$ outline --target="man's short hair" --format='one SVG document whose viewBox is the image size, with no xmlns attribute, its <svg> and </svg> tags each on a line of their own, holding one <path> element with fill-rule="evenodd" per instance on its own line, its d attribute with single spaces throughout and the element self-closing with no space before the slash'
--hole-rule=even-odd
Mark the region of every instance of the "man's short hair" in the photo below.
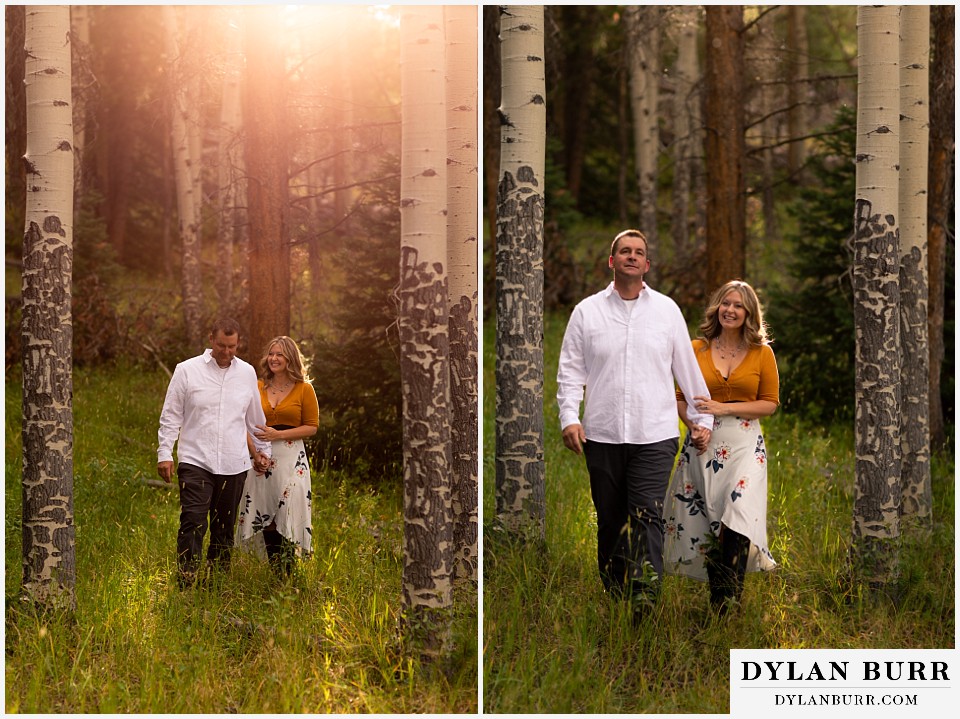
<svg viewBox="0 0 960 719">
<path fill-rule="evenodd" d="M 220 332 L 227 336 L 239 335 L 240 331 L 240 325 L 236 320 L 226 317 L 215 319 L 211 327 L 211 336 L 214 337 Z"/>
<path fill-rule="evenodd" d="M 619 233 L 614 239 L 611 245 L 610 256 L 613 256 L 616 252 L 618 248 L 619 242 L 623 237 L 636 237 L 643 240 L 645 245 L 645 249 L 648 249 L 648 244 L 647 239 L 641 231 L 634 229 L 628 229 Z"/>
</svg>

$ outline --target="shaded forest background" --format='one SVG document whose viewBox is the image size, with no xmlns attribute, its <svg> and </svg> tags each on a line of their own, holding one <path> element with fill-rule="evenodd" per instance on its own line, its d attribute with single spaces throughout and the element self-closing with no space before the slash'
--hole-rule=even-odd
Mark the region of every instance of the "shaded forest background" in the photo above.
<svg viewBox="0 0 960 719">
<path fill-rule="evenodd" d="M 401 476 L 401 402 L 394 301 L 400 245 L 399 186 L 400 121 L 399 14 L 387 8 L 341 6 L 337 8 L 291 7 L 281 17 L 284 63 L 275 81 L 283 120 L 278 151 L 289 178 L 289 195 L 281 208 L 290 255 L 291 299 L 289 334 L 297 340 L 312 366 L 324 426 L 310 444 L 314 463 L 343 468 L 370 479 Z M 73 320 L 75 367 L 117 364 L 171 371 L 176 363 L 203 350 L 188 339 L 181 288 L 182 258 L 171 142 L 172 102 L 175 80 L 160 6 L 92 6 L 72 8 L 75 127 L 85 143 L 79 147 L 74 231 Z M 244 175 L 229 157 L 252 136 L 272 129 L 252 124 L 230 135 L 224 124 L 225 85 L 247 80 L 247 69 L 238 60 L 238 34 L 244 30 L 244 12 L 233 7 L 195 7 L 180 40 L 193 62 L 185 71 L 196 92 L 202 149 L 201 271 L 203 328 L 216 316 L 230 313 L 248 329 L 252 307 L 272 298 L 249 297 L 249 276 L 259 268 L 245 264 L 250 239 L 242 201 L 228 218 L 220 201 Z M 23 73 L 24 7 L 5 7 L 5 174 L 5 332 L 7 373 L 19 371 L 20 270 L 24 220 L 25 175 L 22 158 L 26 139 Z M 240 356 L 256 365 L 262 348 L 246 346 L 241 336 Z M 223 271 L 225 245 L 230 257 Z"/>
<path fill-rule="evenodd" d="M 854 406 L 854 336 L 851 273 L 855 182 L 857 46 L 856 6 L 744 6 L 742 76 L 745 135 L 746 215 L 746 272 L 744 278 L 757 288 L 767 308 L 781 374 L 783 408 L 818 423 L 851 420 Z M 637 121 L 630 106 L 629 34 L 623 6 L 546 6 L 544 15 L 547 130 L 544 236 L 545 312 L 567 315 L 575 303 L 609 283 L 606 261 L 608 242 L 621 228 L 638 226 L 650 235 L 638 189 L 633 128 Z M 694 9 L 673 6 L 643 25 L 641 42 L 656 48 L 657 122 L 655 237 L 650 284 L 678 301 L 691 327 L 699 323 L 708 293 L 707 275 L 703 140 L 692 157 L 691 204 L 678 227 L 674 202 L 678 146 L 687 138 L 678 134 L 679 114 L 703 111 L 704 20 Z M 484 299 L 487 316 L 493 313 L 495 211 L 498 164 L 500 69 L 497 7 L 484 6 Z M 954 339 L 954 220 L 952 205 L 947 218 L 943 329 L 944 354 L 939 397 L 948 434 L 955 420 Z M 688 91 L 677 67 L 682 34 L 691 31 L 696 35 L 699 75 Z M 931 105 L 944 98 L 944 89 L 931 88 Z M 951 88 L 949 130 L 952 157 L 953 120 Z M 953 187 L 953 162 L 949 163 L 949 187 Z M 953 53 L 951 19 L 949 48 L 939 51 Z M 941 422 L 939 444 L 946 440 Z"/>
</svg>

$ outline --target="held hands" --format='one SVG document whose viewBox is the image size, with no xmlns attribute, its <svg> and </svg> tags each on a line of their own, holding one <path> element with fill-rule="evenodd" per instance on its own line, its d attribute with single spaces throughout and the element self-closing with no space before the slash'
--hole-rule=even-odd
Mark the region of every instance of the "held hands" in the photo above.
<svg viewBox="0 0 960 719">
<path fill-rule="evenodd" d="M 698 451 L 698 455 L 702 455 L 706 450 L 708 446 L 712 435 L 712 431 L 699 425 L 694 425 L 690 430 L 691 438 L 691 442 Z"/>
<path fill-rule="evenodd" d="M 271 458 L 263 453 L 257 452 L 253 458 L 253 465 L 254 469 L 257 474 L 263 474 L 271 467 Z"/>
<path fill-rule="evenodd" d="M 562 434 L 564 445 L 569 449 L 579 455 L 583 454 L 582 444 L 587 441 L 581 424 L 571 424 L 563 429 Z"/>
</svg>

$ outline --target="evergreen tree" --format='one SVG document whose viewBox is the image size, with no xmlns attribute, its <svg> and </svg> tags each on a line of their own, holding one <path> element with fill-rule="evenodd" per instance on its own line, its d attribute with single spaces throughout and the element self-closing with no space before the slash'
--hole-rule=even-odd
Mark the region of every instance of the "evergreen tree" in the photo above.
<svg viewBox="0 0 960 719">
<path fill-rule="evenodd" d="M 313 353 L 312 372 L 324 429 L 313 440 L 314 464 L 327 462 L 335 468 L 350 468 L 366 479 L 399 478 L 402 468 L 402 432 L 401 399 L 395 295 L 399 257 L 399 178 L 368 186 L 368 197 L 360 216 L 361 234 L 356 241 L 347 243 L 337 252 L 336 265 L 345 269 L 335 295 L 342 298 L 333 314 L 335 331 L 318 338 Z M 391 153 L 381 162 L 380 175 L 396 177 L 399 172 L 399 158 Z"/>
<path fill-rule="evenodd" d="M 792 280 L 786 289 L 772 292 L 769 319 L 774 333 L 781 376 L 790 378 L 780 387 L 784 410 L 802 412 L 813 420 L 851 419 L 854 405 L 854 353 L 853 296 L 850 271 L 852 230 L 849 205 L 855 186 L 855 116 L 853 108 L 845 107 L 838 112 L 826 135 L 821 140 L 808 168 L 816 179 L 814 183 L 800 187 L 788 210 L 796 221 L 796 229 L 786 238 L 791 248 L 788 272 Z"/>
</svg>

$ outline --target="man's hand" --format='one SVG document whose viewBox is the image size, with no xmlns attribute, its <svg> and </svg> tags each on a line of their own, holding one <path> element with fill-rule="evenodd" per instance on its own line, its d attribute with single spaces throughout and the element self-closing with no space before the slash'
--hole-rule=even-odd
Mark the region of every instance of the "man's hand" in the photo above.
<svg viewBox="0 0 960 719">
<path fill-rule="evenodd" d="M 694 425 L 690 431 L 691 433 L 691 440 L 693 444 L 698 451 L 698 455 L 703 454 L 706 450 L 710 442 L 712 431 L 700 425 Z"/>
<path fill-rule="evenodd" d="M 571 424 L 563 429 L 562 434 L 564 445 L 569 449 L 573 451 L 578 455 L 582 455 L 583 451 L 582 446 L 586 441 L 584 430 L 580 424 Z"/>
<path fill-rule="evenodd" d="M 157 468 L 158 474 L 165 482 L 170 483 L 174 472 L 173 461 L 159 461 Z"/>
<path fill-rule="evenodd" d="M 253 459 L 253 463 L 256 474 L 263 474 L 271 467 L 271 457 L 261 452 L 257 452 Z"/>
</svg>

